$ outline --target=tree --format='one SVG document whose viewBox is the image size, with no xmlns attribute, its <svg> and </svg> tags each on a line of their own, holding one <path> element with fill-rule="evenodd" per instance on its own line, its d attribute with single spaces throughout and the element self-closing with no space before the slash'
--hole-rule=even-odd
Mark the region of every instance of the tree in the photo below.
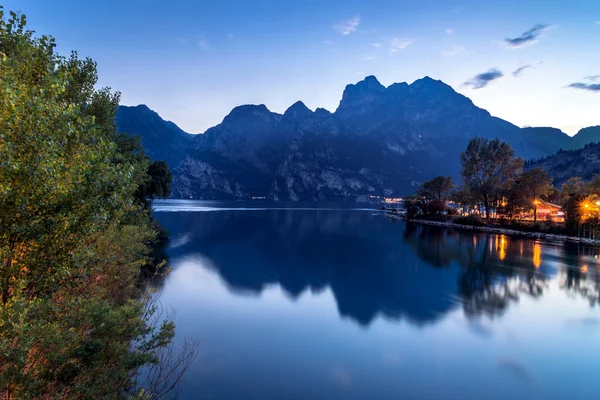
<svg viewBox="0 0 600 400">
<path fill-rule="evenodd" d="M 422 183 L 417 191 L 417 195 L 423 198 L 426 206 L 426 212 L 438 213 L 445 211 L 447 199 L 450 195 L 454 185 L 451 177 L 439 176 L 431 180 Z"/>
<path fill-rule="evenodd" d="M 411 196 L 408 196 L 404 198 L 403 206 L 406 211 L 406 216 L 408 220 L 412 219 L 418 215 L 425 207 L 423 200 L 421 197 L 415 195 Z"/>
<path fill-rule="evenodd" d="M 150 164 L 147 170 L 148 180 L 144 186 L 144 193 L 146 197 L 150 199 L 161 198 L 168 198 L 171 192 L 172 175 L 165 161 L 155 161 Z"/>
<path fill-rule="evenodd" d="M 424 182 L 419 189 L 419 193 L 425 197 L 440 202 L 445 202 L 450 194 L 454 186 L 453 182 L 451 177 L 439 176 L 431 180 Z"/>
<path fill-rule="evenodd" d="M 469 189 L 469 187 L 465 185 L 461 185 L 451 192 L 450 199 L 460 206 L 463 210 L 463 213 L 468 213 L 471 208 L 476 204 L 476 199 L 473 193 Z"/>
<path fill-rule="evenodd" d="M 507 187 L 521 171 L 524 161 L 520 158 L 516 158 L 509 144 L 498 139 L 489 139 L 481 137 L 475 137 L 469 141 L 466 150 L 462 153 L 460 158 L 462 166 L 461 174 L 465 183 L 471 191 L 478 193 L 483 201 L 486 212 L 486 217 L 489 223 L 490 215 L 491 201 L 494 197 L 498 196 L 503 188 Z"/>
<path fill-rule="evenodd" d="M 136 388 L 134 370 L 156 362 L 162 350 L 169 345 L 174 334 L 174 324 L 168 318 L 152 323 L 155 306 L 146 300 L 138 285 L 141 267 L 148 262 L 149 246 L 155 239 L 148 210 L 136 200 L 135 193 L 143 183 L 151 179 L 148 175 L 149 161 L 120 146 L 113 121 L 120 96 L 107 89 L 96 90 L 96 64 L 90 59 L 82 60 L 74 53 L 67 59 L 54 53 L 55 40 L 46 36 L 36 38 L 26 27 L 26 18 L 11 12 L 7 20 L 0 6 L 0 398 L 120 398 L 125 388 Z M 162 181 L 161 194 L 167 191 Z"/>
<path fill-rule="evenodd" d="M 541 198 L 547 196 L 551 191 L 552 187 L 552 178 L 548 176 L 547 172 L 543 171 L 541 167 L 538 167 L 530 170 L 524 171 L 517 180 L 517 184 L 520 189 L 532 206 L 534 211 L 534 222 L 537 222 L 537 209 Z"/>
<path fill-rule="evenodd" d="M 582 178 L 578 177 L 570 177 L 561 187 L 563 213 L 565 213 L 565 227 L 568 234 L 577 234 L 582 216 L 582 212 L 580 205 L 585 198 L 584 185 Z"/>
</svg>

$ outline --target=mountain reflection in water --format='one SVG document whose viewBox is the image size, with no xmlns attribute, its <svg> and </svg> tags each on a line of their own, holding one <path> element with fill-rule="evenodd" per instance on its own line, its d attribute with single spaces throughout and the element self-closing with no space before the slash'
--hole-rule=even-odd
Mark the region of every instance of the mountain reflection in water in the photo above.
<svg viewBox="0 0 600 400">
<path fill-rule="evenodd" d="M 176 310 L 177 340 L 186 335 L 200 339 L 200 353 L 186 374 L 187 386 L 181 394 L 181 399 L 443 399 L 532 399 L 596 399 L 600 348 L 598 250 L 587 247 L 393 222 L 377 211 L 305 204 L 298 210 L 278 203 L 270 210 L 268 202 L 244 203 L 169 201 L 156 205 L 156 218 L 172 233 L 166 251 L 172 271 L 159 285 L 162 304 Z"/>
<path fill-rule="evenodd" d="M 172 261 L 196 253 L 210 259 L 210 263 L 233 293 L 260 295 L 267 286 L 278 285 L 294 300 L 306 291 L 320 292 L 327 288 L 333 293 L 340 316 L 349 318 L 366 327 L 379 315 L 389 320 L 406 320 L 415 325 L 432 323 L 459 306 L 469 316 L 487 315 L 491 317 L 500 315 L 522 296 L 542 297 L 550 279 L 559 279 L 560 287 L 576 295 L 586 297 L 593 306 L 600 298 L 598 250 L 573 244 L 540 242 L 522 238 L 457 231 L 436 227 L 391 221 L 383 216 L 371 212 L 347 210 L 285 210 L 233 211 L 224 210 L 207 212 L 157 213 L 158 219 L 170 231 L 175 233 L 168 255 Z"/>
</svg>

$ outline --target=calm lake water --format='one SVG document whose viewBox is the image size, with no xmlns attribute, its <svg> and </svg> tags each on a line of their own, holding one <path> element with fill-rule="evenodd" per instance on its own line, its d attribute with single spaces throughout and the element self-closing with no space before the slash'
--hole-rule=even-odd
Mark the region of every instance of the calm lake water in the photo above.
<svg viewBox="0 0 600 400">
<path fill-rule="evenodd" d="M 392 221 L 368 206 L 295 205 L 299 209 L 286 209 L 289 204 L 262 202 L 236 202 L 164 201 L 155 203 L 155 218 L 172 233 L 168 253 L 172 273 L 161 284 L 162 303 L 175 309 L 179 337 L 190 336 L 200 339 L 199 355 L 188 372 L 182 399 L 460 399 L 598 399 L 600 391 L 600 250 L 583 246 L 421 226 Z"/>
</svg>

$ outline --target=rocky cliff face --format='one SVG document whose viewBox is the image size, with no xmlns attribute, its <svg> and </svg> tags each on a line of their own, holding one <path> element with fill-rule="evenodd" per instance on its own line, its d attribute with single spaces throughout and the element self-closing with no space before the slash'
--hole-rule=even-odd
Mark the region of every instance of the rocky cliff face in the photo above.
<svg viewBox="0 0 600 400">
<path fill-rule="evenodd" d="M 400 196 L 411 192 L 420 182 L 439 174 L 451 175 L 457 178 L 459 173 L 458 157 L 470 138 L 476 136 L 499 137 L 510 142 L 519 154 L 528 158 L 549 154 L 534 141 L 529 141 L 516 126 L 492 116 L 442 82 L 426 77 L 411 84 L 399 83 L 384 88 L 372 75 L 361 81 L 346 87 L 338 108 L 333 114 L 321 108 L 311 112 L 301 101 L 293 105 L 282 115 L 270 112 L 264 105 L 236 107 L 219 125 L 196 137 L 175 173 L 174 196 L 188 198 L 235 198 L 264 197 L 282 200 L 324 200 L 328 199 L 363 200 L 371 196 Z"/>
<path fill-rule="evenodd" d="M 543 168 L 554 180 L 554 185 L 558 188 L 571 177 L 580 177 L 584 180 L 590 180 L 596 174 L 600 174 L 600 143 L 587 143 L 584 148 L 572 150 L 562 150 L 551 156 L 528 162 L 524 168 L 531 169 L 538 167 Z"/>
<path fill-rule="evenodd" d="M 375 77 L 370 76 L 357 83 L 346 86 L 337 110 L 332 113 L 323 109 L 310 110 L 301 102 L 297 102 L 281 115 L 270 111 L 263 105 L 245 105 L 234 108 L 222 123 L 189 140 L 190 135 L 172 129 L 171 123 L 155 119 L 153 113 L 142 127 L 128 130 L 133 133 L 146 132 L 144 145 L 150 143 L 149 153 L 166 158 L 174 172 L 173 196 L 183 198 L 245 199 L 255 197 L 283 200 L 363 200 L 371 196 L 402 196 L 412 192 L 419 183 L 438 175 L 449 175 L 459 179 L 459 156 L 470 138 L 476 136 L 497 137 L 510 143 L 518 155 L 527 159 L 536 159 L 576 145 L 575 140 L 558 130 L 550 128 L 533 128 L 523 129 L 490 115 L 487 111 L 475 106 L 470 99 L 459 94 L 443 82 L 426 77 L 410 84 L 396 83 L 388 87 L 381 85 Z M 577 141 L 600 141 L 600 132 L 586 132 Z M 118 116 L 119 129 L 130 127 L 123 116 Z M 161 145 L 163 135 L 168 136 L 167 145 Z"/>
</svg>

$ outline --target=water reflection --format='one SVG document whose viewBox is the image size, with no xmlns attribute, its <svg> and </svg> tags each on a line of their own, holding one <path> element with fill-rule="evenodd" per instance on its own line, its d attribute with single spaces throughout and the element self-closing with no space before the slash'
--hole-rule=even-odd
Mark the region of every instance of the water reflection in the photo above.
<svg viewBox="0 0 600 400">
<path fill-rule="evenodd" d="M 399 234 L 390 236 L 389 232 L 402 229 L 401 225 L 393 226 L 384 218 L 368 212 L 346 211 L 286 211 L 274 211 L 161 214 L 157 214 L 162 223 L 168 230 L 189 236 L 187 243 L 174 238 L 181 245 L 170 249 L 171 259 L 197 252 L 209 258 L 221 277 L 234 292 L 259 295 L 268 285 L 279 284 L 291 298 L 298 298 L 306 289 L 317 293 L 328 287 L 332 290 L 341 316 L 350 318 L 362 325 L 369 325 L 379 314 L 391 319 L 405 318 L 417 324 L 432 322 L 455 306 L 453 296 L 458 288 L 454 271 L 441 272 L 420 268 L 420 260 L 407 248 L 398 244 Z M 360 229 L 367 223 L 372 224 L 375 219 L 375 229 Z M 428 282 L 427 288 L 421 285 L 422 280 Z"/>
<path fill-rule="evenodd" d="M 291 299 L 296 299 L 305 291 L 320 292 L 329 287 L 335 299 L 339 315 L 352 320 L 363 326 L 369 326 L 379 315 L 391 320 L 406 320 L 417 326 L 433 323 L 460 306 L 468 317 L 486 316 L 498 317 L 523 296 L 538 298 L 543 296 L 551 279 L 560 279 L 560 287 L 574 296 L 583 296 L 593 305 L 598 303 L 600 290 L 596 250 L 572 245 L 534 241 L 511 237 L 464 232 L 390 221 L 382 216 L 363 211 L 325 210 L 300 211 L 280 210 L 247 211 L 156 213 L 162 225 L 174 234 L 168 252 L 173 266 L 180 259 L 198 253 L 211 260 L 210 264 L 233 293 L 258 296 L 270 285 L 279 285 Z"/>
</svg>

